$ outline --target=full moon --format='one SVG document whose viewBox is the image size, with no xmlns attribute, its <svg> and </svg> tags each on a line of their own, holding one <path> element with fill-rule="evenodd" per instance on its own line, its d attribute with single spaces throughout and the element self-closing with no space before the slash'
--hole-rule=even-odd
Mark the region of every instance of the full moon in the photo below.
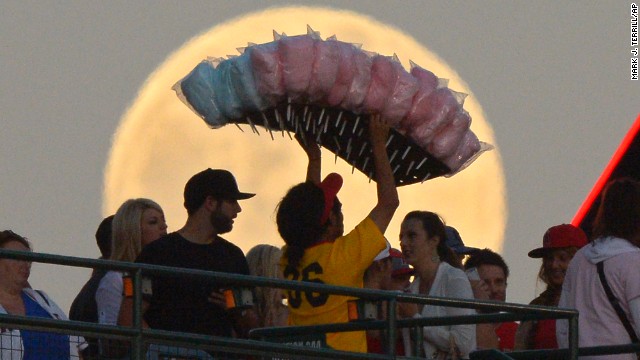
<svg viewBox="0 0 640 360">
<path fill-rule="evenodd" d="M 499 149 L 480 105 L 467 85 L 442 59 L 408 35 L 389 25 L 357 13 L 327 8 L 309 7 L 281 7 L 248 14 L 216 26 L 186 42 L 150 75 L 121 121 L 115 136 L 105 173 L 103 212 L 106 216 L 114 213 L 122 202 L 130 198 L 146 197 L 155 200 L 163 207 L 170 231 L 178 231 L 186 219 L 182 193 L 186 182 L 193 174 L 210 167 L 227 169 L 235 175 L 241 191 L 257 193 L 254 198 L 240 202 L 243 210 L 237 218 L 232 232 L 223 236 L 246 251 L 258 244 L 285 245 L 277 233 L 274 216 L 276 205 L 289 188 L 305 179 L 307 158 L 296 142 L 278 133 L 271 139 L 270 134 L 259 127 L 260 135 L 253 134 L 247 126 L 243 132 L 233 125 L 213 130 L 180 101 L 171 87 L 205 58 L 238 54 L 237 49 L 252 43 L 265 43 L 273 40 L 273 31 L 294 35 L 306 33 L 307 23 L 324 38 L 336 35 L 338 40 L 361 44 L 363 49 L 385 55 L 396 54 L 407 70 L 411 60 L 442 78 L 449 79 L 449 89 L 469 94 L 463 106 L 473 117 L 472 129 L 481 140 L 495 145 L 495 149 L 485 153 L 466 169 L 449 178 L 440 178 L 399 188 L 400 206 L 385 235 L 397 248 L 400 223 L 405 214 L 413 210 L 427 210 L 439 213 L 448 224 L 456 227 L 467 245 L 501 251 L 507 217 L 505 183 Z M 323 149 L 323 175 L 335 171 L 343 175 L 345 183 L 339 195 L 343 203 L 345 230 L 350 230 L 367 215 L 376 202 L 376 188 L 374 183 L 340 159 L 335 162 L 333 154 Z"/>
</svg>

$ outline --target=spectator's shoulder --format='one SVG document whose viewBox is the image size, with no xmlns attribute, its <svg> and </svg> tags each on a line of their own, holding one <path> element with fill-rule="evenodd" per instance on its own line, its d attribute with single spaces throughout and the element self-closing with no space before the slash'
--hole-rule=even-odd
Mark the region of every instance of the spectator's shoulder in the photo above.
<svg viewBox="0 0 640 360">
<path fill-rule="evenodd" d="M 456 287 L 461 286 L 470 288 L 470 284 L 467 276 L 464 271 L 445 262 L 442 262 L 440 266 L 439 272 L 443 272 L 440 276 L 443 282 L 453 285 L 455 284 Z"/>
<path fill-rule="evenodd" d="M 637 266 L 630 266 L 640 263 L 640 251 L 635 250 L 620 254 L 609 259 L 612 261 L 605 261 L 605 271 L 614 273 L 621 277 L 626 278 L 637 279 L 640 275 L 637 270 Z"/>
<path fill-rule="evenodd" d="M 548 289 L 543 292 L 537 297 L 530 302 L 530 305 L 553 306 L 558 306 L 555 303 L 554 299 L 557 299 L 559 295 L 558 296 L 557 290 L 555 293 L 552 289 Z"/>
<path fill-rule="evenodd" d="M 446 262 L 442 262 L 443 269 L 441 269 L 445 271 L 445 276 L 449 279 L 451 280 L 456 279 L 461 279 L 468 280 L 467 276 L 463 270 L 453 266 Z"/>
<path fill-rule="evenodd" d="M 182 237 L 176 232 L 174 232 L 163 236 L 156 240 L 144 246 L 136 260 L 136 262 L 149 263 L 155 263 L 154 259 L 156 259 L 163 254 L 168 253 L 175 254 L 172 248 L 176 246 Z"/>
<path fill-rule="evenodd" d="M 173 232 L 163 236 L 147 245 L 143 249 L 143 250 L 148 248 L 153 249 L 160 249 L 168 247 L 177 246 L 182 242 L 187 240 L 181 235 L 177 232 Z"/>
<path fill-rule="evenodd" d="M 640 251 L 636 250 L 632 251 L 630 251 L 626 253 L 624 253 L 620 255 L 623 262 L 628 263 L 633 263 L 639 260 L 640 260 Z"/>
<path fill-rule="evenodd" d="M 241 254 L 244 258 L 244 253 L 240 247 L 229 241 L 219 236 L 217 236 L 218 245 L 223 247 L 229 251 Z"/>
<path fill-rule="evenodd" d="M 533 299 L 529 304 L 530 305 L 544 305 L 545 299 L 542 295 L 539 295 L 539 296 Z"/>
</svg>

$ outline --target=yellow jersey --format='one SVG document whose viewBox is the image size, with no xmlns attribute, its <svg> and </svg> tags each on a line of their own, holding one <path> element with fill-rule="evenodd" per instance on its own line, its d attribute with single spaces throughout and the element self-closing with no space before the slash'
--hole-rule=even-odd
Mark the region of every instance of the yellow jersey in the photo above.
<svg viewBox="0 0 640 360">
<path fill-rule="evenodd" d="M 280 264 L 284 270 L 284 277 L 289 280 L 304 281 L 359 288 L 363 288 L 363 277 L 366 270 L 372 263 L 374 258 L 387 246 L 384 236 L 373 221 L 368 217 L 361 222 L 348 234 L 329 242 L 320 242 L 306 249 L 298 268 L 289 267 L 286 257 L 282 257 Z M 308 291 L 286 290 L 289 307 L 289 324 L 298 326 L 348 322 L 348 312 L 347 301 L 353 299 L 352 297 L 324 294 Z M 356 352 L 367 352 L 366 335 L 364 331 L 354 332 L 328 333 L 326 337 L 326 344 L 330 347 L 337 350 Z"/>
</svg>

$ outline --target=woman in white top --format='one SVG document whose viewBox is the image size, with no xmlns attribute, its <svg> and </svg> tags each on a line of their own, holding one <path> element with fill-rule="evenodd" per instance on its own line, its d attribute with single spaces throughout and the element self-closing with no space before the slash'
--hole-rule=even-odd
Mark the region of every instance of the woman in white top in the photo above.
<svg viewBox="0 0 640 360">
<path fill-rule="evenodd" d="M 441 218 L 435 213 L 424 211 L 413 211 L 406 215 L 401 225 L 400 242 L 403 254 L 407 262 L 415 268 L 415 277 L 409 288 L 410 293 L 439 297 L 473 299 L 473 293 L 468 279 L 465 273 L 460 269 L 461 265 L 458 259 L 445 244 L 445 225 Z M 474 324 L 446 326 L 427 326 L 423 328 L 423 344 L 422 348 L 427 359 L 451 359 L 468 358 L 469 353 L 476 348 L 476 336 Z M 413 317 L 438 317 L 467 315 L 476 314 L 473 309 L 436 306 L 425 306 L 412 304 L 415 308 L 413 312 Z M 406 355 L 410 355 L 414 348 L 406 346 Z M 401 313 L 412 313 L 406 307 Z"/>
<path fill-rule="evenodd" d="M 113 219 L 112 232 L 112 250 L 109 260 L 133 262 L 139 254 L 144 246 L 167 234 L 167 227 L 162 208 L 154 201 L 143 198 L 126 200 L 117 211 Z M 108 271 L 100 282 L 96 295 L 96 300 L 98 312 L 98 320 L 100 324 L 116 325 L 123 294 L 123 273 L 119 271 Z M 103 352 L 107 350 L 103 344 Z"/>
</svg>

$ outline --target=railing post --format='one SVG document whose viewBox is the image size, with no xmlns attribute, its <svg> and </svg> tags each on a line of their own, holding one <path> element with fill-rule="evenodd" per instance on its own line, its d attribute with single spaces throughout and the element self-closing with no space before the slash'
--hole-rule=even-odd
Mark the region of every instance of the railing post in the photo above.
<svg viewBox="0 0 640 360">
<path fill-rule="evenodd" d="M 133 360 L 143 360 L 143 347 L 142 324 L 142 281 L 141 268 L 136 269 L 133 278 L 134 294 L 133 301 L 133 325 L 137 332 L 137 333 L 133 340 L 131 354 Z"/>
<path fill-rule="evenodd" d="M 423 327 L 421 326 L 416 326 L 416 327 L 412 329 L 411 333 L 413 338 L 414 343 L 413 356 L 418 357 L 422 356 L 423 352 Z"/>
<path fill-rule="evenodd" d="M 579 335 L 578 316 L 580 315 L 576 313 L 570 317 L 569 322 L 569 343 L 570 359 L 574 360 L 578 359 Z"/>
<path fill-rule="evenodd" d="M 395 359 L 396 349 L 396 319 L 397 315 L 396 311 L 397 307 L 397 301 L 396 297 L 392 297 L 387 303 L 387 340 L 387 353 L 391 359 Z"/>
</svg>

